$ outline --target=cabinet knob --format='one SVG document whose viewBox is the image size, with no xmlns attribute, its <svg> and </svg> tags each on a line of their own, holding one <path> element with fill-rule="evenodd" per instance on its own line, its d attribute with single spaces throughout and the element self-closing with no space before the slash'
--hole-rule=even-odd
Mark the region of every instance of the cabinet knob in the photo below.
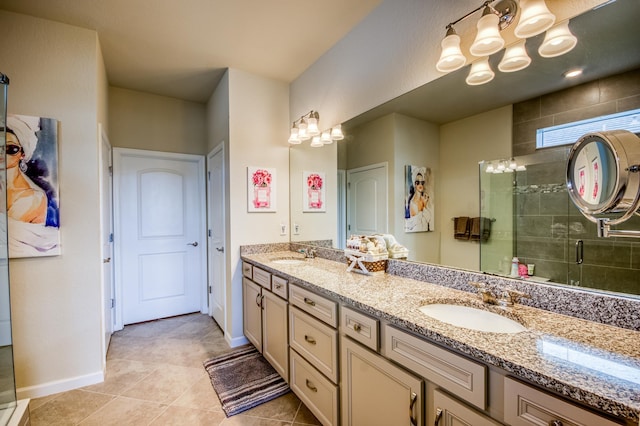
<svg viewBox="0 0 640 426">
<path fill-rule="evenodd" d="M 353 327 L 354 331 L 358 332 L 361 331 L 362 328 L 360 324 L 358 323 L 354 323 Z"/>
</svg>

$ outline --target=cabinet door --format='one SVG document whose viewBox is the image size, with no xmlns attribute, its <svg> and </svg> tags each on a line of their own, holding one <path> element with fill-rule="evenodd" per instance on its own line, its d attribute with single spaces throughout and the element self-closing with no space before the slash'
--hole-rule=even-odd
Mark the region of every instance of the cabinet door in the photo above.
<svg viewBox="0 0 640 426">
<path fill-rule="evenodd" d="M 288 336 L 288 302 L 268 291 L 263 290 L 262 306 L 263 346 L 263 355 L 280 375 L 289 383 Z"/>
<path fill-rule="evenodd" d="M 439 426 L 498 426 L 501 424 L 460 402 L 439 390 L 435 390 L 433 400 L 435 420 L 434 425 Z"/>
<path fill-rule="evenodd" d="M 261 309 L 262 287 L 243 277 L 243 329 L 245 337 L 262 353 L 262 316 Z"/>
<path fill-rule="evenodd" d="M 372 352 L 347 338 L 341 337 L 341 365 L 342 425 L 359 426 L 422 425 L 423 400 L 423 384 L 421 380 L 396 366 L 377 354 Z"/>
</svg>

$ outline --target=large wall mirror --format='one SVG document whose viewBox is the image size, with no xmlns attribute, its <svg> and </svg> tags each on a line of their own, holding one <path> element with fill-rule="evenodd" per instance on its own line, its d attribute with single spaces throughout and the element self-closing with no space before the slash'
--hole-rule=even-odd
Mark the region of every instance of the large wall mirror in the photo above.
<svg viewBox="0 0 640 426">
<path fill-rule="evenodd" d="M 640 285 L 615 287 L 607 266 L 589 265 L 591 278 L 584 278 L 585 265 L 561 272 L 558 263 L 545 258 L 549 248 L 549 236 L 532 232 L 542 227 L 549 227 L 552 237 L 557 235 L 557 221 L 549 224 L 540 194 L 517 194 L 520 189 L 541 188 L 537 181 L 546 182 L 550 175 L 559 175 L 559 186 L 563 185 L 566 160 L 570 147 L 535 149 L 535 128 L 557 124 L 553 120 L 570 120 L 573 114 L 572 105 L 580 104 L 582 94 L 594 92 L 573 90 L 586 85 L 605 93 L 607 84 L 620 92 L 619 81 L 628 95 L 582 108 L 581 113 L 590 108 L 594 114 L 607 114 L 609 107 L 626 110 L 640 108 L 640 27 L 636 22 L 640 12 L 638 0 L 618 0 L 572 18 L 568 26 L 578 39 L 577 47 L 567 54 L 554 58 L 542 58 L 536 53 L 544 34 L 527 40 L 526 47 L 533 61 L 524 71 L 497 74 L 494 80 L 482 86 L 469 86 L 465 83 L 469 65 L 375 108 L 342 124 L 346 139 L 320 148 L 298 145 L 290 148 L 291 204 L 291 241 L 329 241 L 336 248 L 343 248 L 343 242 L 354 229 L 349 184 L 353 186 L 361 172 L 372 173 L 381 167 L 386 170 L 385 181 L 368 188 L 361 197 L 372 202 L 366 210 L 359 210 L 363 225 L 358 224 L 358 229 L 366 229 L 381 221 L 385 225 L 379 231 L 394 234 L 398 242 L 409 249 L 408 260 L 499 274 L 505 260 L 521 253 L 523 263 L 536 263 L 536 276 L 539 280 L 635 295 L 640 294 Z M 405 218 L 407 181 L 422 181 L 430 190 L 430 222 L 427 231 L 407 232 Z M 321 212 L 303 212 L 303 177 L 305 170 L 326 172 L 326 210 Z M 485 216 L 492 220 L 489 251 L 481 250 L 482 234 L 478 241 L 456 238 L 456 217 L 484 217 L 491 203 L 495 211 Z M 480 177 L 491 160 L 512 160 L 531 165 L 527 170 L 480 182 Z M 598 246 L 602 251 L 623 250 L 629 265 L 624 273 L 636 278 L 640 269 L 640 243 L 608 241 L 614 246 Z M 556 244 L 564 259 L 573 257 L 574 241 L 569 237 Z M 562 106 L 547 116 L 534 118 L 546 101 Z M 562 75 L 573 68 L 582 68 L 583 74 L 571 81 Z M 579 214 L 568 207 L 563 211 L 570 229 L 575 221 L 569 218 Z M 413 172 L 406 169 L 409 165 L 424 168 L 422 178 L 414 179 Z M 538 199 L 538 213 L 526 215 L 520 213 Z M 489 59 L 495 71 L 503 53 L 498 52 Z M 550 172 L 539 165 L 557 163 L 559 172 Z M 565 204 L 570 204 L 565 188 L 558 188 Z M 515 240 L 515 233 L 523 234 L 523 240 Z M 600 83 L 611 77 L 614 83 Z M 533 133 L 533 142 L 526 138 Z M 593 251 L 590 256 L 601 256 Z"/>
</svg>

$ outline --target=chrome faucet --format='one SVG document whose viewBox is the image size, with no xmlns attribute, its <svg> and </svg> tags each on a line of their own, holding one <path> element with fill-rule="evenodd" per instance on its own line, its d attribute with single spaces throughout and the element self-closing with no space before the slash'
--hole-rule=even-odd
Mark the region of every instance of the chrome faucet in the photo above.
<svg viewBox="0 0 640 426">
<path fill-rule="evenodd" d="M 315 258 L 316 254 L 316 251 L 313 249 L 308 248 L 304 249 L 301 249 L 297 251 L 303 254 L 305 258 L 309 258 L 311 259 Z"/>
<path fill-rule="evenodd" d="M 492 289 L 489 289 L 485 283 L 470 281 L 469 284 L 475 287 L 483 302 L 484 303 L 492 305 L 498 305 L 504 307 L 512 307 L 522 298 L 532 298 L 529 294 L 510 288 L 505 289 L 498 297 Z"/>
</svg>

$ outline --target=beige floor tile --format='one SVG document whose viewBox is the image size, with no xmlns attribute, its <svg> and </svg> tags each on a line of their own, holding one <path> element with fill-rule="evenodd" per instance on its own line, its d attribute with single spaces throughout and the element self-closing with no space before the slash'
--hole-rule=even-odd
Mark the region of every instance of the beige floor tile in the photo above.
<svg viewBox="0 0 640 426">
<path fill-rule="evenodd" d="M 305 425 L 309 425 L 320 426 L 321 423 L 315 416 L 304 404 L 300 404 L 300 408 L 297 413 L 294 422 L 294 426 Z"/>
<path fill-rule="evenodd" d="M 147 425 L 162 414 L 166 410 L 167 406 L 162 404 L 123 397 L 116 397 L 116 398 L 78 424 L 84 426 L 132 426 Z"/>
<path fill-rule="evenodd" d="M 267 419 L 263 418 L 247 416 L 247 415 L 241 414 L 227 418 L 220 423 L 220 426 L 290 426 L 292 422 L 288 422 L 277 420 Z"/>
<path fill-rule="evenodd" d="M 208 411 L 182 407 L 171 406 L 151 423 L 150 424 L 154 426 L 211 426 L 218 426 L 226 418 L 223 412 Z"/>
<path fill-rule="evenodd" d="M 126 390 L 139 382 L 157 369 L 157 364 L 150 363 L 139 361 L 123 359 L 112 359 L 107 361 L 105 382 L 89 386 L 82 389 L 91 391 L 114 395 L 120 395 Z"/>
<path fill-rule="evenodd" d="M 181 407 L 212 411 L 223 412 L 217 395 L 213 389 L 208 374 L 207 376 L 200 379 L 190 388 L 181 395 L 172 405 Z"/>
<path fill-rule="evenodd" d="M 57 397 L 50 400 L 34 409 L 30 409 L 31 426 L 75 425 L 90 415 L 110 402 L 113 398 L 113 396 L 79 390 L 74 390 L 61 394 Z"/>
<path fill-rule="evenodd" d="M 294 419 L 301 403 L 297 396 L 291 392 L 255 407 L 242 413 L 244 415 L 292 422 Z"/>
<path fill-rule="evenodd" d="M 153 372 L 139 382 L 123 392 L 123 396 L 170 405 L 202 377 L 201 372 L 202 367 L 198 368 L 181 367 L 181 366 L 162 364 Z"/>
</svg>

